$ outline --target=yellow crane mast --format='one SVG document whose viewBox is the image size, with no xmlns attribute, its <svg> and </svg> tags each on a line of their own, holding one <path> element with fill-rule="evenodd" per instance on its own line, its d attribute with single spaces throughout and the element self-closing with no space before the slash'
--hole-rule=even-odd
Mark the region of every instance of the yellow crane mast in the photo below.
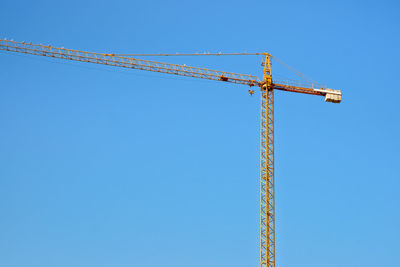
<svg viewBox="0 0 400 267">
<path fill-rule="evenodd" d="M 340 90 L 336 90 L 314 86 L 314 84 L 304 85 L 295 84 L 287 82 L 274 82 L 272 78 L 271 69 L 271 55 L 267 53 L 253 53 L 253 55 L 261 55 L 265 56 L 262 81 L 255 76 L 188 66 L 184 65 L 173 64 L 133 58 L 134 55 L 127 55 L 109 54 L 88 52 L 69 49 L 8 40 L 4 39 L 0 39 L 0 50 L 44 56 L 106 65 L 164 73 L 234 83 L 260 87 L 261 93 L 261 132 L 260 201 L 260 267 L 275 267 L 275 202 L 274 179 L 274 91 L 279 90 L 313 95 L 324 96 L 326 102 L 341 103 L 342 94 Z M 175 54 L 136 54 L 136 56 L 175 56 Z M 224 55 L 220 53 L 212 54 L 209 53 L 205 54 L 176 54 L 179 55 Z M 244 55 L 247 53 L 232 53 L 227 55 Z M 250 89 L 248 93 L 253 94 L 255 91 Z"/>
</svg>

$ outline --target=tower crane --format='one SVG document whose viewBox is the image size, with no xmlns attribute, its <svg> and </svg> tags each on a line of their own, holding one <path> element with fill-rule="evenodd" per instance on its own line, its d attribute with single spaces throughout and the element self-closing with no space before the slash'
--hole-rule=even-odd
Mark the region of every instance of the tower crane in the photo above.
<svg viewBox="0 0 400 267">
<path fill-rule="evenodd" d="M 252 53 L 255 54 L 265 56 L 262 79 L 261 80 L 256 76 L 208 69 L 153 61 L 134 58 L 133 55 L 109 54 L 80 51 L 58 47 L 14 41 L 5 39 L 0 39 L 0 50 L 78 61 L 157 72 L 226 82 L 247 85 L 251 87 L 259 87 L 261 92 L 261 118 L 260 185 L 260 267 L 275 267 L 275 207 L 274 166 L 274 91 L 279 90 L 312 95 L 323 96 L 326 102 L 340 103 L 342 98 L 342 94 L 340 90 L 329 89 L 325 87 L 319 87 L 313 84 L 303 85 L 287 82 L 277 82 L 272 79 L 271 66 L 271 60 L 273 57 L 268 53 Z M 135 54 L 138 56 L 170 56 L 176 54 Z M 204 55 L 202 54 L 177 54 L 180 55 Z M 246 53 L 233 53 L 230 55 L 241 55 Z M 253 94 L 255 91 L 250 89 L 248 93 Z M 221 53 L 214 54 L 205 54 L 207 55 L 221 55 Z"/>
</svg>

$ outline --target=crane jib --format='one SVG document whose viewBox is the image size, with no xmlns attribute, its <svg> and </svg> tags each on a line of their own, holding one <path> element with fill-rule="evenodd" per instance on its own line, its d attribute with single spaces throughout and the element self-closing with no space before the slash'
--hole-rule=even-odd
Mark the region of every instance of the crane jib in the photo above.
<svg viewBox="0 0 400 267">
<path fill-rule="evenodd" d="M 39 45 L 29 43 L 12 41 L 8 40 L 0 39 L 0 49 L 14 52 L 30 54 L 57 58 L 85 62 L 107 65 L 158 72 L 177 75 L 222 81 L 252 86 L 256 86 L 260 83 L 257 77 L 251 75 L 234 73 L 230 72 L 213 70 L 209 69 L 175 64 L 165 63 L 129 57 L 118 56 L 114 54 L 105 54 L 81 51 L 49 46 Z"/>
</svg>

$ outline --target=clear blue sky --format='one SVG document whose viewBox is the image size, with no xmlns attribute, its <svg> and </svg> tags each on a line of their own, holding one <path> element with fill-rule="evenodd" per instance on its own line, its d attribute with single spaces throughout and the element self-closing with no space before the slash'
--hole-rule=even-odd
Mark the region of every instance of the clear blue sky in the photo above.
<svg viewBox="0 0 400 267">
<path fill-rule="evenodd" d="M 259 91 L 251 98 L 245 86 L 94 65 L 0 52 L 0 267 L 204 267 L 246 267 L 259 265 Z M 0 36 L 12 39 L 82 50 L 116 53 L 267 51 L 316 80 L 343 91 L 343 102 L 338 105 L 325 103 L 321 97 L 276 92 L 276 181 L 277 267 L 321 267 L 349 267 L 400 266 L 398 256 L 400 235 L 399 114 L 400 6 L 397 1 L 131 1 L 20 1 L 2 0 L 0 14 Z M 178 58 L 175 62 L 257 75 L 262 71 L 259 58 L 230 57 L 226 58 Z M 275 63 L 272 71 L 276 78 L 281 72 Z"/>
</svg>

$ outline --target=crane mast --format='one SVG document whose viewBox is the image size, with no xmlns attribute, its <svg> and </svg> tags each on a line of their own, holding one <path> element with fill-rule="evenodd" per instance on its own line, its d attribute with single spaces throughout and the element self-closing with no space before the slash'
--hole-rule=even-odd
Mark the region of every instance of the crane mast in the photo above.
<svg viewBox="0 0 400 267">
<path fill-rule="evenodd" d="M 325 102 L 340 103 L 342 95 L 341 90 L 335 90 L 322 87 L 317 87 L 312 84 L 307 86 L 289 83 L 284 81 L 280 82 L 274 82 L 272 78 L 271 69 L 271 55 L 267 53 L 254 53 L 260 55 L 266 55 L 265 59 L 262 80 L 260 81 L 257 76 L 221 71 L 212 70 L 203 68 L 138 59 L 128 56 L 113 54 L 95 53 L 29 43 L 12 41 L 4 39 L 0 39 L 0 50 L 78 61 L 135 69 L 213 80 L 260 87 L 261 93 L 261 99 L 260 162 L 260 267 L 275 267 L 275 199 L 274 176 L 274 90 L 279 90 L 314 95 L 325 96 Z M 144 54 L 148 55 L 167 56 L 172 54 Z M 229 55 L 241 55 L 244 53 L 233 53 Z M 254 94 L 254 90 L 249 90 L 250 94 Z M 211 55 L 222 55 L 220 53 Z"/>
<path fill-rule="evenodd" d="M 266 267 L 275 266 L 275 205 L 274 182 L 274 91 L 272 83 L 270 55 L 266 55 L 266 59 L 264 63 L 263 78 L 263 83 L 261 87 L 261 130 L 260 134 L 261 138 L 260 142 L 261 146 L 260 150 L 261 154 L 260 158 L 261 162 L 260 181 L 260 267 Z"/>
</svg>

